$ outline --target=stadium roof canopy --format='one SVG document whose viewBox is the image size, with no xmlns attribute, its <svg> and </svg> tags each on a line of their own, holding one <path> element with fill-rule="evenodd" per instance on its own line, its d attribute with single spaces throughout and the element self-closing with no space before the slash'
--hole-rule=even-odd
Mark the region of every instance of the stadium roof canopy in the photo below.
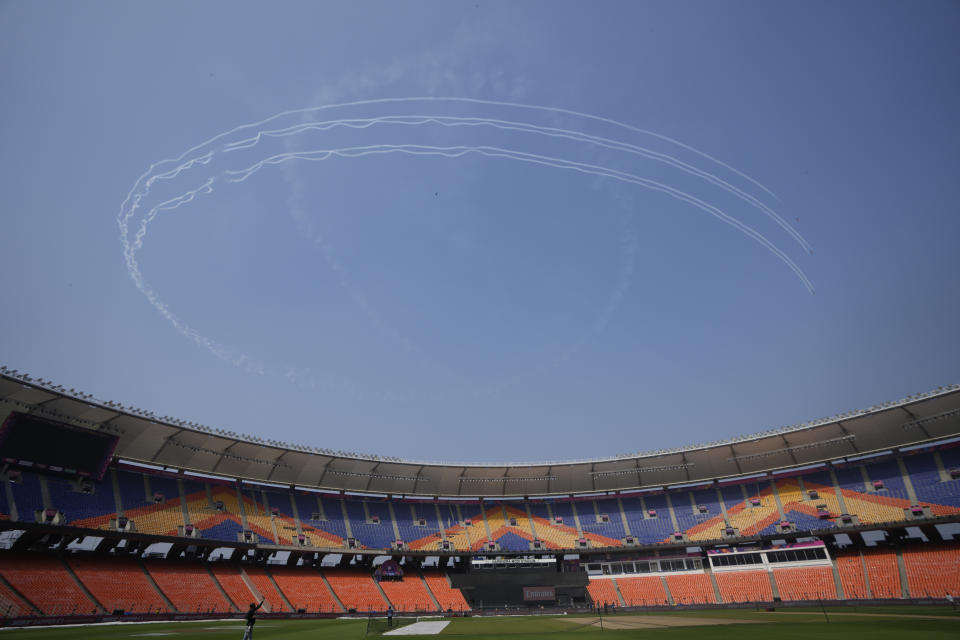
<svg viewBox="0 0 960 640">
<path fill-rule="evenodd" d="M 98 399 L 3 367 L 0 371 L 0 420 L 13 410 L 117 435 L 116 456 L 122 460 L 249 481 L 346 492 L 453 497 L 509 497 L 560 495 L 636 490 L 717 480 L 827 462 L 960 437 L 960 384 L 834 417 L 737 438 L 667 450 L 633 453 L 599 459 L 528 463 L 469 463 L 421 462 L 293 445 L 191 423 Z"/>
</svg>

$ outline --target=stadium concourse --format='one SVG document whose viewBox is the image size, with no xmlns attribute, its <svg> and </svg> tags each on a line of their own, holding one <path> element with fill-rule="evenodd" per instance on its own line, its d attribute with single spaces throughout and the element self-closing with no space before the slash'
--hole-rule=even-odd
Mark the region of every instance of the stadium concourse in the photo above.
<svg viewBox="0 0 960 640">
<path fill-rule="evenodd" d="M 385 611 L 462 614 L 509 608 L 736 606 L 746 603 L 927 601 L 960 595 L 960 545 L 950 539 L 960 523 L 960 387 L 950 387 L 837 417 L 719 443 L 598 460 L 516 465 L 464 465 L 414 462 L 262 441 L 106 402 L 4 368 L 0 370 L 0 610 L 5 625 L 87 620 L 240 615 L 250 601 L 263 600 L 267 616 L 334 615 Z"/>
</svg>

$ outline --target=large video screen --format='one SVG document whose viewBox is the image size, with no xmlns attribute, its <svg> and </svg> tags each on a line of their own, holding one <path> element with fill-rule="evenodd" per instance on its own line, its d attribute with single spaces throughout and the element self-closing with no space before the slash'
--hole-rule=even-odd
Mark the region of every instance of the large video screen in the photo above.
<svg viewBox="0 0 960 640">
<path fill-rule="evenodd" d="M 40 468 L 87 476 L 97 480 L 102 479 L 119 439 L 115 436 L 19 413 L 13 411 L 0 427 L 0 460 L 7 464 Z"/>
</svg>

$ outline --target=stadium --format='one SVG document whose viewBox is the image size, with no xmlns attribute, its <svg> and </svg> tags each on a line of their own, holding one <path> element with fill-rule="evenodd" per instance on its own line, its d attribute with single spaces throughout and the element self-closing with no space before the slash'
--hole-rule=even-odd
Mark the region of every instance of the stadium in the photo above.
<svg viewBox="0 0 960 640">
<path fill-rule="evenodd" d="M 0 0 L 0 191 L 0 640 L 378 640 L 381 635 L 453 636 L 458 640 L 540 640 L 552 633 L 581 640 L 861 640 L 960 638 L 960 123 L 960 2 L 872 0 L 832 3 L 688 0 L 577 0 L 237 1 Z"/>
<path fill-rule="evenodd" d="M 265 618 L 379 618 L 390 609 L 409 621 L 428 616 L 459 618 L 508 613 L 615 615 L 626 627 L 606 622 L 609 629 L 648 628 L 627 623 L 631 613 L 730 612 L 835 607 L 943 605 L 960 590 L 960 546 L 952 540 L 960 518 L 960 387 L 956 385 L 826 419 L 694 447 L 620 455 L 615 458 L 503 466 L 426 463 L 319 449 L 240 435 L 104 401 L 4 367 L 0 384 L 0 455 L 2 459 L 0 597 L 4 627 L 121 621 L 218 620 L 241 617 L 248 602 L 264 600 Z"/>
</svg>

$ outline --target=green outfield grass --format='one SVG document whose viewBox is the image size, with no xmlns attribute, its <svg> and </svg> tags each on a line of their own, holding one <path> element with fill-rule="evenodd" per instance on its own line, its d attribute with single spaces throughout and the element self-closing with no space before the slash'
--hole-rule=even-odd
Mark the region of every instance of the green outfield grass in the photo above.
<svg viewBox="0 0 960 640">
<path fill-rule="evenodd" d="M 813 608 L 774 612 L 721 610 L 675 611 L 604 616 L 602 620 L 594 616 L 544 616 L 453 619 L 440 635 L 459 640 L 538 640 L 545 635 L 568 636 L 570 640 L 625 640 L 635 638 L 696 639 L 782 640 L 859 639 L 879 640 L 909 638 L 960 638 L 960 615 L 948 607 L 881 607 L 854 611 L 846 608 L 825 611 Z M 240 640 L 243 633 L 242 620 L 233 621 L 105 625 L 82 627 L 0 630 L 0 640 L 176 640 L 188 638 L 211 640 Z M 378 633 L 368 634 L 368 622 L 362 619 L 326 620 L 262 620 L 256 624 L 255 640 L 380 640 Z M 672 626 L 698 623 L 703 626 Z"/>
</svg>

